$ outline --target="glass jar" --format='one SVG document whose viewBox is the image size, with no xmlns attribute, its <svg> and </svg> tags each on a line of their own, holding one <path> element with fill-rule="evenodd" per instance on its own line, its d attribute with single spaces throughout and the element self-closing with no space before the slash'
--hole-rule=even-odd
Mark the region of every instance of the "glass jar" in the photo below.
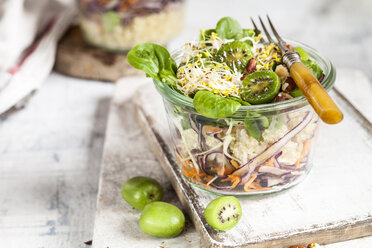
<svg viewBox="0 0 372 248">
<path fill-rule="evenodd" d="M 121 52 L 129 50 L 139 43 L 153 42 L 152 43 L 164 44 L 177 35 L 181 31 L 183 24 L 183 10 L 184 5 L 183 0 L 77 0 L 79 8 L 80 25 L 84 39 L 90 44 L 107 50 Z"/>
<path fill-rule="evenodd" d="M 303 180 L 311 169 L 314 146 L 320 121 L 316 114 L 303 96 L 280 102 L 259 105 L 241 106 L 236 113 L 226 118 L 218 119 L 211 119 L 200 115 L 193 106 L 192 99 L 188 98 L 155 79 L 155 86 L 162 96 L 167 114 L 174 153 L 183 176 L 192 184 L 204 190 L 218 194 L 229 195 L 251 195 L 277 192 L 288 188 L 297 184 Z M 323 69 L 325 76 L 322 84 L 328 92 L 335 82 L 335 70 L 330 61 L 320 56 L 315 50 L 304 44 L 288 40 L 289 44 L 303 47 L 314 61 Z"/>
</svg>

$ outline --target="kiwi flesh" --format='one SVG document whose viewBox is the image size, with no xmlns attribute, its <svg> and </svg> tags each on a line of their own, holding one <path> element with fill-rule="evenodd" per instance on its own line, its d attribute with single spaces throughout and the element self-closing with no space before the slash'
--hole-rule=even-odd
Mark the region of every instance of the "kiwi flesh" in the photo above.
<svg viewBox="0 0 372 248">
<path fill-rule="evenodd" d="M 241 96 L 243 100 L 248 102 L 251 104 L 262 104 L 270 102 L 275 98 L 279 91 L 281 86 L 280 80 L 276 73 L 270 70 L 265 71 L 257 71 L 250 74 L 243 80 L 242 85 Z"/>
<path fill-rule="evenodd" d="M 239 201 L 236 197 L 230 196 L 224 196 L 215 199 L 209 203 L 205 210 L 204 214 L 205 218 L 209 225 L 218 230 L 225 231 L 230 229 L 234 227 L 239 221 L 242 215 L 242 210 Z"/>
<path fill-rule="evenodd" d="M 234 71 L 242 72 L 245 68 L 250 59 L 253 57 L 253 54 L 251 50 L 250 51 L 250 47 L 247 43 L 240 41 L 232 41 L 234 42 L 227 43 L 221 46 L 216 55 L 216 60 L 220 62 L 225 62 L 228 66 L 228 67 Z"/>
</svg>

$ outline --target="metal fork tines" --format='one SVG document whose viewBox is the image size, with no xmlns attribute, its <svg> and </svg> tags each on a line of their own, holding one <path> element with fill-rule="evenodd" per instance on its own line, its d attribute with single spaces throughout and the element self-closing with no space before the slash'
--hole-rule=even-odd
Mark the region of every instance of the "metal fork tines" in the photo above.
<svg viewBox="0 0 372 248">
<path fill-rule="evenodd" d="M 278 45 L 282 53 L 283 63 L 287 65 L 288 68 L 290 68 L 292 64 L 296 62 L 300 62 L 300 58 L 297 52 L 292 50 L 288 49 L 286 43 L 281 37 L 276 30 L 270 19 L 268 15 L 267 14 L 267 19 L 271 28 L 272 32 L 276 38 L 278 42 L 275 42 L 275 41 L 272 37 L 268 31 L 261 18 L 260 16 L 259 19 L 263 30 L 266 36 L 270 43 L 273 43 Z M 257 29 L 257 25 L 254 22 L 252 18 L 251 19 L 251 20 L 255 29 Z"/>
<path fill-rule="evenodd" d="M 286 45 L 286 43 L 280 36 L 273 25 L 268 15 L 267 14 L 267 18 L 272 31 L 278 42 L 275 42 L 275 41 L 271 36 L 263 22 L 260 16 L 258 17 L 263 30 L 266 36 L 270 43 L 274 43 L 279 45 L 279 46 L 282 50 L 284 52 L 288 51 L 288 48 L 284 45 Z M 251 19 L 251 20 L 255 30 L 258 30 L 257 26 L 252 18 Z M 263 43 L 268 43 L 266 41 L 262 39 Z"/>
</svg>

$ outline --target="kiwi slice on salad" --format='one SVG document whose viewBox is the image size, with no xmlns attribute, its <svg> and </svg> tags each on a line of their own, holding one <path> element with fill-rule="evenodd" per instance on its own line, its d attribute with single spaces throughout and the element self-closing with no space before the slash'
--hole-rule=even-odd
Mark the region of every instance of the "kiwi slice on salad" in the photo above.
<svg viewBox="0 0 372 248">
<path fill-rule="evenodd" d="M 252 104 L 262 104 L 270 102 L 275 98 L 279 91 L 281 85 L 280 80 L 276 73 L 270 70 L 260 71 L 254 72 L 246 76 L 242 84 L 241 96 L 243 100 L 248 102 Z"/>
<path fill-rule="evenodd" d="M 240 41 L 232 41 L 234 42 L 227 43 L 221 46 L 216 55 L 216 60 L 220 62 L 225 62 L 228 66 L 230 69 L 235 70 L 240 72 L 244 71 L 245 68 L 250 59 L 253 57 L 253 54 L 251 50 L 250 51 L 250 47 L 247 43 Z"/>
<path fill-rule="evenodd" d="M 242 209 L 238 199 L 232 196 L 224 196 L 215 199 L 209 203 L 205 210 L 204 214 L 205 218 L 209 225 L 218 230 L 225 231 L 230 229 L 234 227 L 239 221 L 242 215 Z"/>
</svg>

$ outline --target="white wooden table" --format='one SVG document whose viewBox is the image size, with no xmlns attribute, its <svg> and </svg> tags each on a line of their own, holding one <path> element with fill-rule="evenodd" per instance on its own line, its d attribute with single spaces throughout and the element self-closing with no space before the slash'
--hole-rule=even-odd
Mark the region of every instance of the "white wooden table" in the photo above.
<svg viewBox="0 0 372 248">
<path fill-rule="evenodd" d="M 31 100 L 27 108 L 8 117 L 0 120 L 0 247 L 46 247 L 50 248 L 79 247 L 86 247 L 83 242 L 91 239 L 92 235 L 101 156 L 103 145 L 106 121 L 113 85 L 104 83 L 80 80 L 62 76 L 52 73 L 41 90 Z M 331 59 L 337 66 L 347 68 L 359 68 L 372 80 L 372 50 L 370 46 L 372 42 L 372 1 L 368 0 L 315 1 L 311 0 L 298 1 L 294 0 L 268 0 L 264 2 L 259 0 L 202 0 L 188 0 L 186 11 L 186 27 L 179 37 L 172 42 L 171 47 L 176 47 L 195 36 L 201 26 L 207 28 L 214 25 L 221 16 L 234 16 L 242 23 L 250 25 L 248 17 L 269 13 L 276 23 L 283 36 L 307 42 Z M 358 241 L 353 241 L 349 247 L 358 247 Z"/>
<path fill-rule="evenodd" d="M 52 74 L 44 86 L 31 101 L 26 109 L 15 113 L 7 118 L 0 120 L 0 247 L 85 247 L 83 242 L 91 239 L 93 225 L 101 157 L 107 116 L 113 85 L 105 83 L 77 80 L 56 74 Z"/>
</svg>

